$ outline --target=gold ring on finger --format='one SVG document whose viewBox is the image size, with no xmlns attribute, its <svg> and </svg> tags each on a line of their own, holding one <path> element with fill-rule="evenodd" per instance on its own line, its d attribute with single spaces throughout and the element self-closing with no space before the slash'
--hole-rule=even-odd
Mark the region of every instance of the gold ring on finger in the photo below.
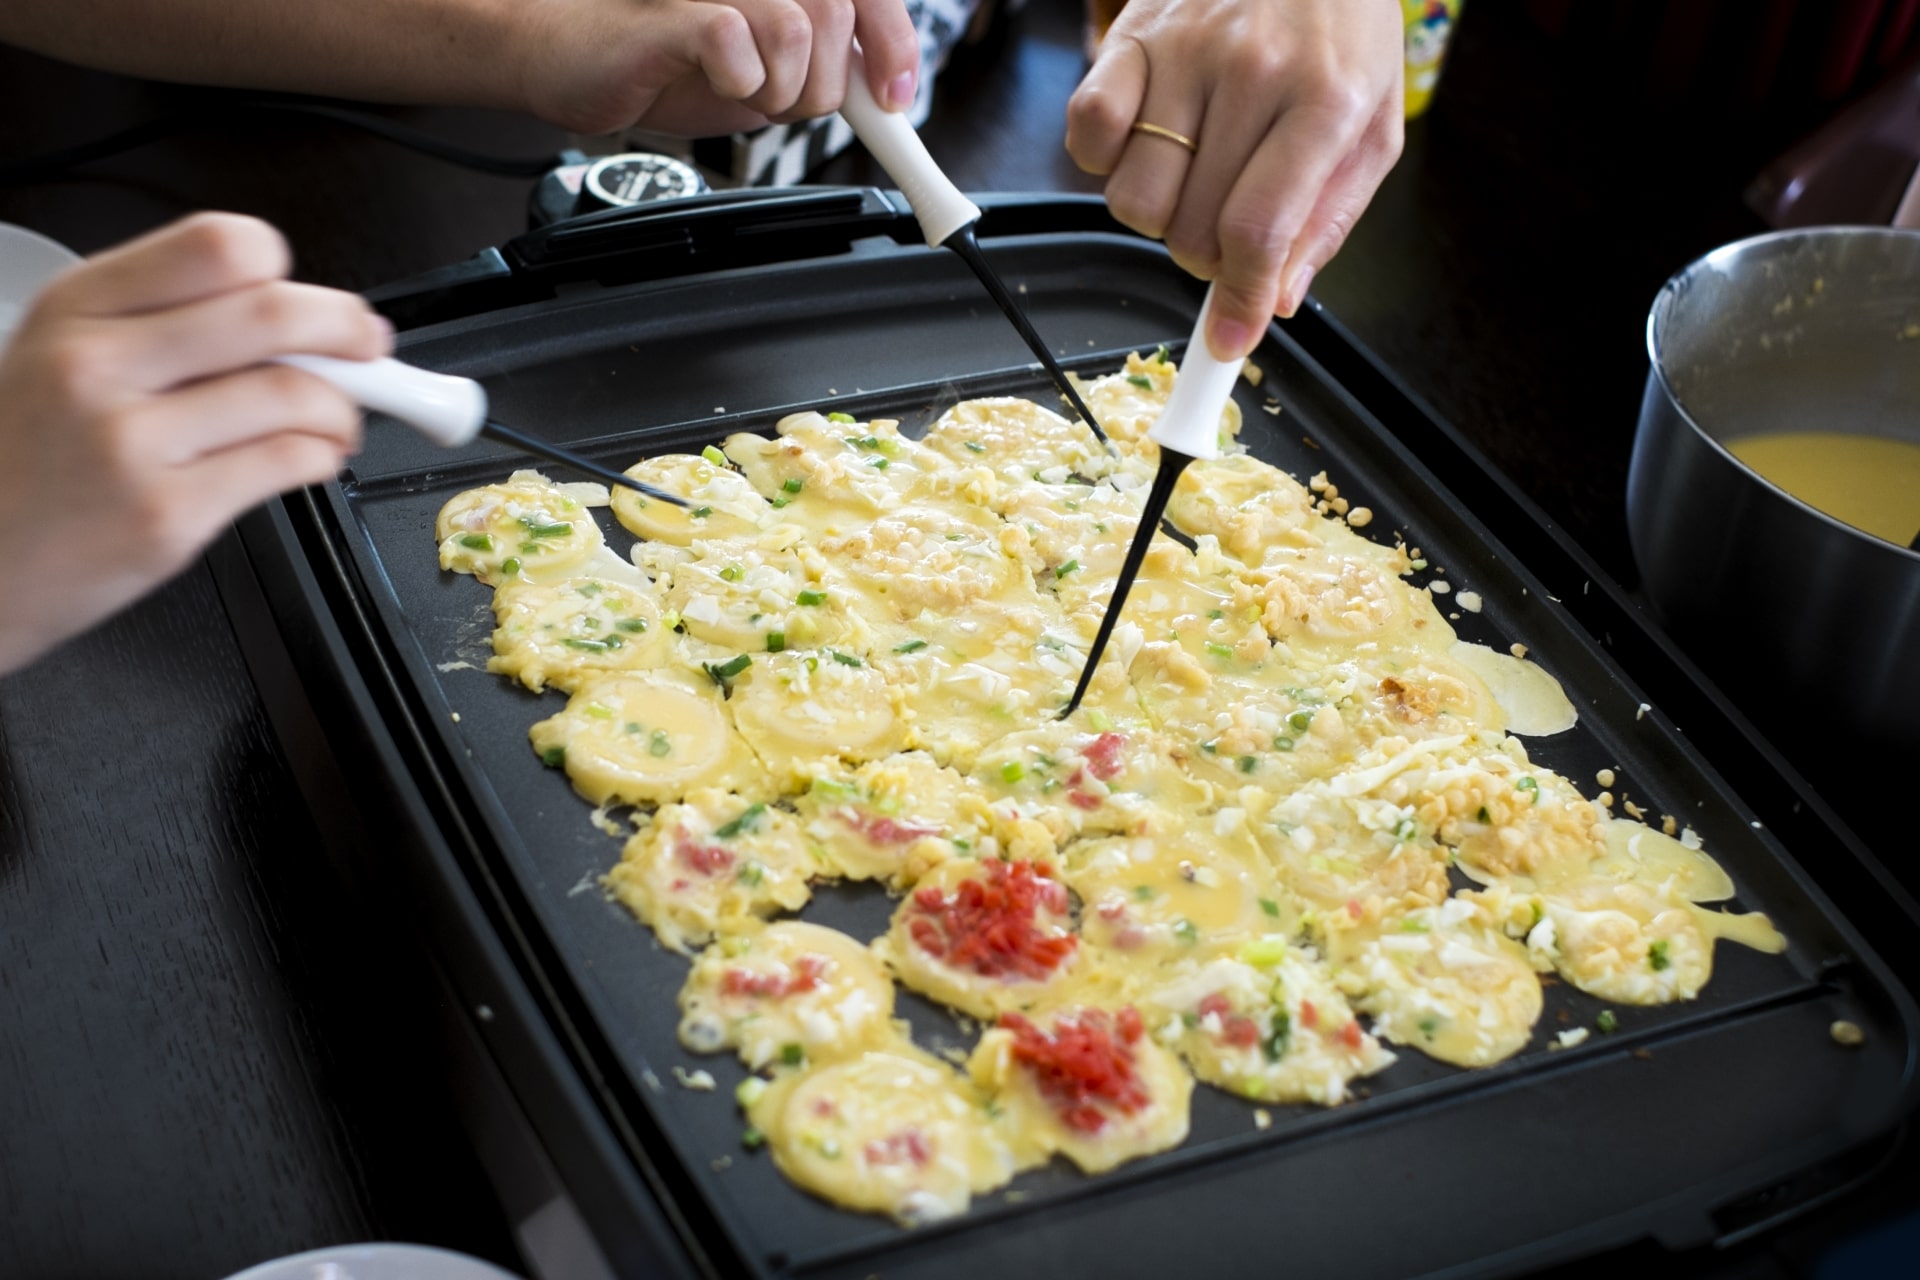
<svg viewBox="0 0 1920 1280">
<path fill-rule="evenodd" d="M 1130 131 L 1165 139 L 1182 147 L 1190 153 L 1197 154 L 1197 145 L 1192 139 L 1176 131 L 1157 125 L 1142 121 L 1136 121 L 1130 127 Z"/>
</svg>

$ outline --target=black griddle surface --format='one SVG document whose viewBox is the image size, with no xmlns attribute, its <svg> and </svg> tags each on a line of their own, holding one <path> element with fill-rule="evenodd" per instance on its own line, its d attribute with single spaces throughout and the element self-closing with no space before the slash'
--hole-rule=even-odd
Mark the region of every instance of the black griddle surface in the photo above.
<svg viewBox="0 0 1920 1280">
<path fill-rule="evenodd" d="M 1700 1000 L 1647 1010 L 1615 1006 L 1619 1032 L 1552 1048 L 1558 1032 L 1591 1025 L 1603 1003 L 1556 982 L 1531 1046 L 1514 1060 L 1474 1073 L 1440 1065 L 1411 1049 L 1342 1108 L 1256 1107 L 1206 1086 L 1195 1091 L 1192 1136 L 1183 1147 L 1089 1180 L 1058 1161 L 977 1202 L 968 1217 L 914 1233 L 816 1202 L 743 1147 L 731 1089 L 746 1073 L 731 1056 L 693 1057 L 677 1045 L 675 997 L 688 967 L 600 891 L 597 880 L 621 855 L 559 771 L 543 768 L 526 743 L 527 727 L 565 704 L 488 673 L 491 590 L 437 567 L 434 514 L 451 495 L 526 465 L 483 444 L 449 455 L 385 423 L 330 501 L 361 590 L 448 774 L 621 1070 L 619 1104 L 647 1109 L 723 1239 L 705 1242 L 761 1273 L 978 1275 L 981 1265 L 1071 1273 L 1089 1241 L 1133 1270 L 1188 1260 L 1387 1275 L 1532 1257 L 1543 1240 L 1607 1242 L 1701 1223 L 1704 1207 L 1875 1136 L 1908 1108 L 1911 1009 L 1795 865 L 1600 649 L 1378 423 L 1277 329 L 1255 355 L 1266 381 L 1236 388 L 1251 452 L 1303 479 L 1323 469 L 1352 503 L 1373 508 L 1369 537 L 1404 536 L 1455 591 L 1436 600 L 1463 638 L 1504 650 L 1515 640 L 1563 683 L 1582 716 L 1577 729 L 1526 746 L 1591 797 L 1598 769 L 1615 770 L 1614 794 L 1696 829 L 1739 887 L 1735 909 L 1767 911 L 1792 944 L 1777 958 L 1725 943 Z M 408 360 L 485 380 L 499 416 L 619 468 L 645 454 L 697 449 L 739 429 L 771 435 L 778 416 L 801 407 L 898 418 L 915 435 L 959 397 L 1013 393 L 1059 402 L 986 298 L 946 255 L 889 247 L 860 255 L 582 295 L 416 331 L 401 342 Z M 1158 249 L 1116 236 L 1027 237 L 991 252 L 1069 368 L 1091 376 L 1189 331 L 1200 291 Z M 884 932 L 894 901 L 873 885 L 823 886 L 802 916 L 868 940 Z M 902 989 L 899 1008 L 928 1049 L 968 1048 L 974 1033 L 953 1016 Z M 1870 1029 L 1864 1049 L 1836 1049 L 1826 1026 L 1843 1015 Z M 634 541 L 604 510 L 596 513 L 610 546 L 623 553 Z M 674 1070 L 711 1072 L 714 1092 L 684 1089 Z M 1340 1231 L 1391 1221 L 1361 1249 Z M 1301 1215 L 1276 1249 L 1274 1214 Z M 1459 608 L 1460 591 L 1479 593 L 1481 612 Z"/>
</svg>

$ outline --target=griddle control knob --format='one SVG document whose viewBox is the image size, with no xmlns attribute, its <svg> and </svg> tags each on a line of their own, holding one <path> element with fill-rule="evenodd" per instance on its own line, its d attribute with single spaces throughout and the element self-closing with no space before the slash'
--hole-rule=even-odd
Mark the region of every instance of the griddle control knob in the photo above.
<svg viewBox="0 0 1920 1280">
<path fill-rule="evenodd" d="M 623 153 L 598 158 L 587 168 L 574 208 L 576 214 L 637 205 L 653 201 L 703 194 L 710 189 L 696 168 L 671 156 L 648 153 Z"/>
</svg>

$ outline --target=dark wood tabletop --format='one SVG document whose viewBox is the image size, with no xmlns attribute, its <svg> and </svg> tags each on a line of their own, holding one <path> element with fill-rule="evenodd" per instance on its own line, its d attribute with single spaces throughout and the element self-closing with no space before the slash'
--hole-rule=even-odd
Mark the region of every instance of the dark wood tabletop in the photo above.
<svg viewBox="0 0 1920 1280">
<path fill-rule="evenodd" d="M 334 1242 L 386 1238 L 435 1243 L 517 1265 L 510 1235 L 450 1106 L 420 1026 L 435 991 L 332 874 L 207 569 L 202 564 L 0 686 L 0 1277 L 218 1277 L 270 1257 Z M 1511 4 L 1471 5 L 1434 110 L 1410 127 L 1406 154 L 1342 256 L 1318 278 L 1315 295 L 1616 577 L 1633 579 L 1621 506 L 1644 369 L 1642 319 L 1660 282 L 1701 251 L 1759 227 L 1737 198 L 1759 141 L 1704 155 L 1562 99 L 1549 50 Z M 301 278 L 360 289 L 457 260 L 524 230 L 528 183 L 442 164 L 331 124 L 234 113 L 232 119 L 31 185 L 0 187 L 0 216 L 93 251 L 199 207 L 267 216 L 289 234 Z M 1098 190 L 1060 146 L 1065 99 L 1084 68 L 1075 0 L 1033 0 L 1027 10 L 954 58 L 924 137 L 964 190 Z M 179 104 L 183 91 L 85 72 L 0 48 L 0 161 L 82 142 Z M 1650 1245 L 1566 1270 L 1753 1277 L 1814 1276 L 1835 1243 L 1913 1213 L 1920 1200 L 1912 1158 L 1793 1229 L 1720 1257 L 1672 1259 Z M 409 110 L 391 115 L 494 154 L 540 155 L 568 141 L 537 122 L 481 112 Z M 878 181 L 862 156 L 831 163 L 828 181 Z"/>
</svg>

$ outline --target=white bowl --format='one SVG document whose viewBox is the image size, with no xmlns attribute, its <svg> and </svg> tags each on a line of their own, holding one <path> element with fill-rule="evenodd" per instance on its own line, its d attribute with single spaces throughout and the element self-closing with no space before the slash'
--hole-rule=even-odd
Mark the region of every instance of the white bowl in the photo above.
<svg viewBox="0 0 1920 1280">
<path fill-rule="evenodd" d="M 232 1276 L 227 1280 L 519 1280 L 513 1274 L 470 1256 L 423 1246 L 388 1243 L 369 1243 L 329 1247 L 266 1262 Z"/>
<path fill-rule="evenodd" d="M 46 236 L 15 225 L 0 223 L 0 351 L 5 348 L 13 330 L 19 325 L 32 299 L 59 272 L 82 260 L 78 254 Z"/>
</svg>

